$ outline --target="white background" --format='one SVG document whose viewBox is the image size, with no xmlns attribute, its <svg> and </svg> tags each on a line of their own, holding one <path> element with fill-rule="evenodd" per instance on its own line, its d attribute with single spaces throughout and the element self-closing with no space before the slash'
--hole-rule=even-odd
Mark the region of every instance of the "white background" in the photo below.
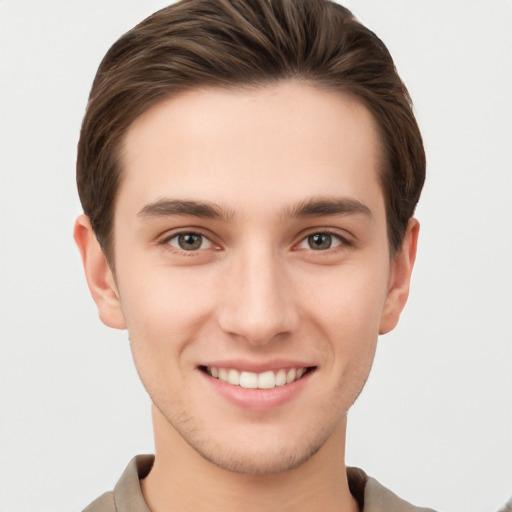
<svg viewBox="0 0 512 512">
<path fill-rule="evenodd" d="M 497 510 L 512 493 L 512 75 L 512 4 L 511 0 L 351 0 L 345 4 L 386 42 L 413 97 L 428 154 L 428 179 L 417 215 L 423 225 L 412 294 L 398 330 L 382 338 L 369 384 L 350 414 L 347 463 L 361 467 L 409 501 L 449 512 Z M 46 0 L 0 0 L 0 335 L 0 511 L 5 512 L 46 512 L 79 511 L 97 495 L 112 487 L 133 454 L 153 451 L 149 403 L 131 362 L 126 333 L 109 330 L 100 323 L 88 293 L 71 233 L 74 219 L 80 210 L 74 183 L 75 147 L 88 92 L 98 63 L 112 42 L 139 20 L 167 3 L 160 0 Z"/>
</svg>

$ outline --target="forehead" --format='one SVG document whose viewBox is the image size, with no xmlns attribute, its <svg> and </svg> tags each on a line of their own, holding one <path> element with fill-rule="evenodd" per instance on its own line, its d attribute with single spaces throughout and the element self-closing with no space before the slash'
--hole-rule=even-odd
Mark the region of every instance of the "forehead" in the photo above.
<svg viewBox="0 0 512 512">
<path fill-rule="evenodd" d="M 263 212 L 275 204 L 305 200 L 305 195 L 318 196 L 332 195 L 349 197 L 362 201 L 368 193 L 379 196 L 365 199 L 382 202 L 378 173 L 381 158 L 379 137 L 373 116 L 363 104 L 352 95 L 322 90 L 307 84 L 295 82 L 283 82 L 270 86 L 247 89 L 228 89 L 206 88 L 188 91 L 154 106 L 137 119 L 130 128 L 124 141 L 122 153 L 123 176 L 118 197 L 119 203 L 141 208 L 161 196 L 171 195 L 178 198 L 197 199 L 224 203 L 234 209 L 252 204 Z"/>
</svg>

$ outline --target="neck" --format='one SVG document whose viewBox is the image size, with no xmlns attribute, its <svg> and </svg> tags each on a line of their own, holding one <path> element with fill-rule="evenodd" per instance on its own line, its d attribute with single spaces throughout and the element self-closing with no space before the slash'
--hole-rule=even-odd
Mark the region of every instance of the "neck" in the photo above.
<svg viewBox="0 0 512 512">
<path fill-rule="evenodd" d="M 282 512 L 309 512 L 318 510 L 324 512 L 357 512 L 358 507 L 349 490 L 344 459 L 346 421 L 339 425 L 319 451 L 298 467 L 281 473 L 257 475 L 235 473 L 222 468 L 205 459 L 186 443 L 153 405 L 153 419 L 155 434 L 155 463 L 150 473 L 141 483 L 143 495 L 152 512 L 167 512 L 173 510 L 192 510 L 196 512 L 217 511 L 229 512 L 243 510 L 247 512 L 266 510 L 278 510 Z"/>
</svg>

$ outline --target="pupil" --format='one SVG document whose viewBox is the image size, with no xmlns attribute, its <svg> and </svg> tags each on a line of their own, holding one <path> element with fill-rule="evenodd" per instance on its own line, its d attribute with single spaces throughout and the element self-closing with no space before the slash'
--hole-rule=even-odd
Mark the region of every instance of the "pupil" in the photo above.
<svg viewBox="0 0 512 512">
<path fill-rule="evenodd" d="M 202 236 L 200 235 L 190 233 L 186 234 L 180 235 L 178 240 L 180 248 L 187 250 L 192 250 L 200 248 L 202 241 Z"/>
<path fill-rule="evenodd" d="M 312 249 L 317 250 L 324 249 L 328 249 L 331 247 L 332 237 L 327 234 L 314 234 L 309 237 L 309 244 Z"/>
</svg>

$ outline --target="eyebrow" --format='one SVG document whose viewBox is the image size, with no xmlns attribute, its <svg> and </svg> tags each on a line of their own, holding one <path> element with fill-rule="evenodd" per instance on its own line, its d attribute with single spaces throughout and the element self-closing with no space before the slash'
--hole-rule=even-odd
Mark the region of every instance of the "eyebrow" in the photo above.
<svg viewBox="0 0 512 512">
<path fill-rule="evenodd" d="M 162 199 L 149 204 L 143 207 L 138 214 L 139 217 L 162 217 L 176 215 L 193 216 L 203 218 L 218 219 L 226 221 L 233 217 L 234 213 L 213 203 L 190 200 L 182 200 Z"/>
<path fill-rule="evenodd" d="M 295 205 L 291 205 L 284 210 L 284 218 L 292 218 L 309 217 L 342 215 L 353 215 L 357 214 L 366 216 L 372 219 L 372 213 L 369 207 L 357 200 L 348 198 L 315 198 L 303 201 Z"/>
<path fill-rule="evenodd" d="M 235 216 L 235 212 L 214 203 L 201 201 L 189 200 L 160 199 L 145 206 L 138 213 L 138 217 L 163 217 L 175 215 L 192 216 L 201 218 L 216 219 L 227 222 Z M 347 198 L 312 198 L 284 208 L 282 215 L 283 219 L 307 217 L 362 214 L 372 219 L 372 212 L 368 207 L 358 200 Z"/>
</svg>

